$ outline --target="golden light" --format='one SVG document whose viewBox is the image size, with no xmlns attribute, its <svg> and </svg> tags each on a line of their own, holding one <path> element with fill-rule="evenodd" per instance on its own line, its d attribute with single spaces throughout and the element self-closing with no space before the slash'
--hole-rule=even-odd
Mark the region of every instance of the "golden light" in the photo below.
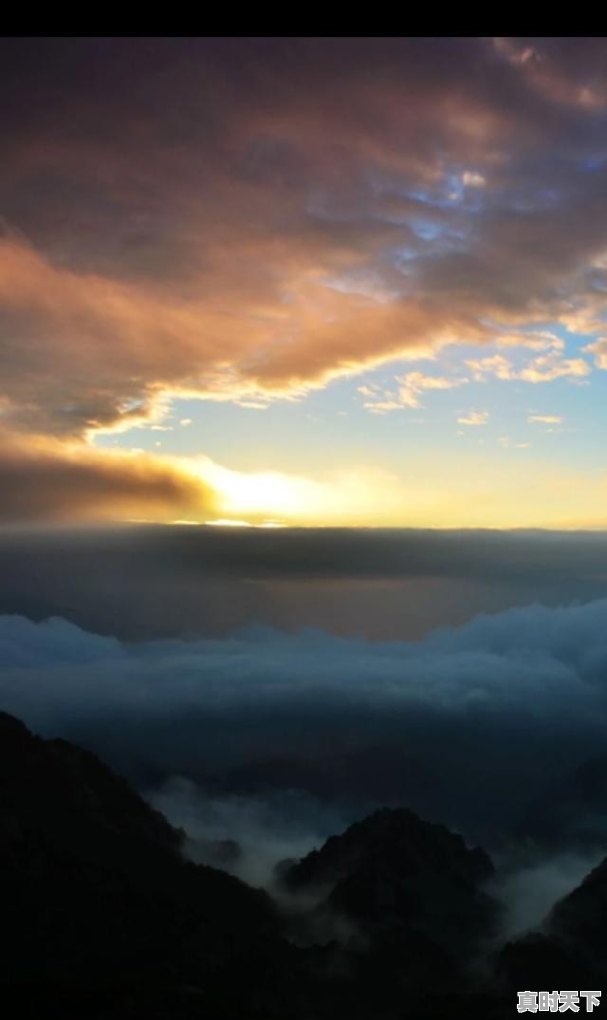
<svg viewBox="0 0 607 1020">
<path fill-rule="evenodd" d="M 234 527 L 240 526 L 275 527 L 290 525 L 316 526 L 354 524 L 387 523 L 403 512 L 403 489 L 399 480 L 389 473 L 373 468 L 358 468 L 334 472 L 331 477 L 321 479 L 270 471 L 242 472 L 227 468 L 206 458 L 198 458 L 196 471 L 217 494 L 220 517 L 204 523 Z"/>
<path fill-rule="evenodd" d="M 291 521 L 305 517 L 315 517 L 323 512 L 322 487 L 310 480 L 269 471 L 263 472 L 239 472 L 205 460 L 201 466 L 201 472 L 206 481 L 218 492 L 221 504 L 223 524 L 236 521 L 242 525 L 249 523 L 262 523 L 269 527 L 282 524 L 281 518 Z"/>
</svg>

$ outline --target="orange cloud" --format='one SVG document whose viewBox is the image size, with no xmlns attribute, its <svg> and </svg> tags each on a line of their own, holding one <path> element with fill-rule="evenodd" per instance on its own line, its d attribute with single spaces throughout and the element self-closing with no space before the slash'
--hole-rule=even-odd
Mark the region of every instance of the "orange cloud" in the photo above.
<svg viewBox="0 0 607 1020">
<path fill-rule="evenodd" d="M 599 337 L 596 341 L 585 346 L 584 351 L 593 355 L 596 366 L 601 369 L 607 370 L 607 337 Z"/>
<path fill-rule="evenodd" d="M 453 341 L 457 320 L 425 309 L 419 301 L 384 304 L 357 293 L 342 293 L 324 285 L 319 271 L 300 265 L 299 276 L 284 275 L 278 293 L 251 301 L 219 278 L 214 299 L 185 299 L 143 287 L 55 266 L 15 239 L 0 241 L 0 295 L 9 342 L 4 358 L 5 420 L 23 429 L 78 435 L 88 430 L 122 428 L 153 420 L 160 414 L 168 394 L 194 395 L 212 399 L 245 401 L 255 397 L 296 397 L 341 375 L 353 374 L 424 347 L 430 334 L 435 345 Z M 470 325 L 462 334 L 470 341 L 483 339 L 481 328 Z"/>
<path fill-rule="evenodd" d="M 33 61 L 5 61 L 8 142 L 0 173 L 0 196 L 9 231 L 0 243 L 0 298 L 3 338 L 0 373 L 4 423 L 25 430 L 74 436 L 154 419 L 171 393 L 259 404 L 271 399 L 297 399 L 307 391 L 381 363 L 435 351 L 445 344 L 516 341 L 538 350 L 557 350 L 558 339 L 519 331 L 553 317 L 594 329 L 605 301 L 594 279 L 604 259 L 607 224 L 601 175 L 589 176 L 564 151 L 591 157 L 596 148 L 594 117 L 602 101 L 603 44 L 552 41 L 422 40 L 275 40 L 125 40 L 9 42 Z M 541 381 L 585 372 L 579 359 L 531 367 Z M 64 71 L 57 82 L 52 58 L 58 59 Z"/>
</svg>

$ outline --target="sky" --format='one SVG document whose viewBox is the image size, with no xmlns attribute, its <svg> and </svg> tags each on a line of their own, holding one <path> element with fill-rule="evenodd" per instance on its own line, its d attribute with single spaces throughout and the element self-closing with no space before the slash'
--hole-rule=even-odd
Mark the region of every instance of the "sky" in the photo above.
<svg viewBox="0 0 607 1020">
<path fill-rule="evenodd" d="M 0 521 L 38 524 L 133 521 L 312 526 L 601 529 L 607 524 L 604 443 L 607 400 L 607 40 L 598 38 L 104 39 L 3 39 L 0 44 L 3 127 L 0 171 Z"/>
</svg>

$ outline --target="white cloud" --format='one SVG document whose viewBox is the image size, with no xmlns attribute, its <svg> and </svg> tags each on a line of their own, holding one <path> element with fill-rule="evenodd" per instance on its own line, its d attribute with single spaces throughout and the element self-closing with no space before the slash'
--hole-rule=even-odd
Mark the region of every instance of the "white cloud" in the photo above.
<svg viewBox="0 0 607 1020">
<path fill-rule="evenodd" d="M 529 332 L 513 333 L 506 333 L 500 334 L 495 338 L 495 342 L 498 347 L 520 347 L 538 351 L 549 350 L 564 350 L 565 344 L 563 339 L 548 331 L 538 330 L 534 330 Z"/>
<path fill-rule="evenodd" d="M 517 442 L 513 441 L 509 436 L 503 436 L 498 439 L 500 445 L 505 448 L 512 448 L 525 449 L 531 446 L 531 442 Z"/>
<path fill-rule="evenodd" d="M 476 411 L 472 410 L 465 415 L 457 418 L 458 424 L 469 426 L 483 426 L 487 424 L 489 420 L 489 411 Z"/>
<path fill-rule="evenodd" d="M 422 406 L 420 398 L 420 394 L 426 391 L 441 390 L 449 390 L 466 384 L 468 380 L 464 378 L 451 378 L 444 376 L 430 376 L 418 371 L 413 371 L 396 379 L 400 384 L 399 397 L 402 404 L 407 407 L 418 408 Z"/>
<path fill-rule="evenodd" d="M 503 380 L 517 380 L 534 384 L 549 382 L 562 378 L 572 381 L 583 379 L 591 373 L 591 367 L 583 358 L 564 358 L 557 349 L 546 354 L 538 355 L 521 368 L 517 368 L 511 360 L 502 355 L 495 355 L 477 359 L 470 359 L 466 361 L 475 381 L 482 382 L 491 377 Z"/>
<path fill-rule="evenodd" d="M 469 380 L 461 377 L 433 376 L 416 370 L 394 378 L 398 386 L 396 390 L 384 389 L 377 385 L 365 385 L 358 387 L 358 391 L 365 399 L 364 407 L 374 413 L 383 413 L 404 408 L 416 409 L 423 407 L 421 397 L 424 392 L 450 390 L 466 384 Z"/>
<path fill-rule="evenodd" d="M 486 178 L 480 173 L 473 171 L 465 171 L 462 176 L 462 183 L 468 187 L 483 187 L 486 183 Z"/>
<path fill-rule="evenodd" d="M 474 381 L 483 382 L 490 376 L 503 380 L 510 380 L 516 377 L 513 366 L 511 361 L 502 355 L 495 355 L 477 359 L 470 359 L 465 362 L 472 372 Z"/>
<path fill-rule="evenodd" d="M 570 359 L 562 358 L 556 351 L 546 355 L 539 356 L 518 372 L 515 377 L 525 382 L 536 383 L 549 382 L 559 378 L 564 378 L 574 380 L 588 376 L 591 371 L 590 365 L 584 359 L 578 358 Z"/>
<path fill-rule="evenodd" d="M 542 424 L 561 424 L 564 420 L 563 416 L 559 415 L 551 415 L 529 414 L 527 420 L 529 423 Z"/>
</svg>

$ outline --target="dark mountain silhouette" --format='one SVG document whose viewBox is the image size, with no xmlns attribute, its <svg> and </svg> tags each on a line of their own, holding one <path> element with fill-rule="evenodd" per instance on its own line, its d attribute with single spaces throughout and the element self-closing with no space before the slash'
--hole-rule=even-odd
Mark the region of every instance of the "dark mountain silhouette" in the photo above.
<svg viewBox="0 0 607 1020">
<path fill-rule="evenodd" d="M 555 906 L 549 919 L 550 930 L 569 947 L 570 952 L 575 953 L 577 958 L 598 975 L 607 975 L 607 942 L 606 933 L 607 911 L 607 858 L 600 865 L 591 871 L 581 884 Z"/>
<path fill-rule="evenodd" d="M 342 835 L 331 837 L 320 850 L 311 852 L 301 861 L 282 871 L 282 882 L 291 891 L 325 891 L 319 910 L 341 915 L 367 934 L 400 933 L 427 938 L 451 955 L 470 954 L 473 943 L 492 934 L 497 921 L 497 905 L 482 889 L 482 885 L 493 873 L 492 863 L 482 849 L 468 850 L 461 836 L 455 835 L 443 826 L 424 822 L 409 810 L 385 808 L 352 825 Z"/>
<path fill-rule="evenodd" d="M 268 897 L 220 871 L 183 862 L 178 852 L 182 836 L 94 756 L 64 741 L 45 741 L 31 735 L 19 721 L 0 714 L 0 897 L 5 950 L 2 956 L 2 995 L 9 1015 L 68 1016 L 115 1015 L 132 1000 L 162 997 L 163 989 L 192 985 L 201 1004 L 212 1004 L 225 962 L 261 947 L 266 937 L 270 953 L 276 952 L 277 920 Z"/>
<path fill-rule="evenodd" d="M 598 988 L 607 971 L 607 861 L 554 909 L 542 931 L 517 940 L 490 955 L 488 947 L 500 918 L 496 903 L 483 889 L 494 868 L 484 850 L 468 848 L 461 837 L 402 808 L 379 810 L 298 862 L 285 862 L 280 868 L 276 900 L 215 868 L 186 862 L 180 853 L 185 839 L 97 758 L 63 740 L 42 740 L 11 716 L 0 714 L 0 899 L 4 949 L 0 961 L 0 1004 L 6 1016 L 55 1020 L 186 1020 L 406 1020 L 476 1016 L 491 1020 L 514 1015 L 516 990 L 526 988 Z M 218 860 L 234 846 L 215 846 Z"/>
</svg>

